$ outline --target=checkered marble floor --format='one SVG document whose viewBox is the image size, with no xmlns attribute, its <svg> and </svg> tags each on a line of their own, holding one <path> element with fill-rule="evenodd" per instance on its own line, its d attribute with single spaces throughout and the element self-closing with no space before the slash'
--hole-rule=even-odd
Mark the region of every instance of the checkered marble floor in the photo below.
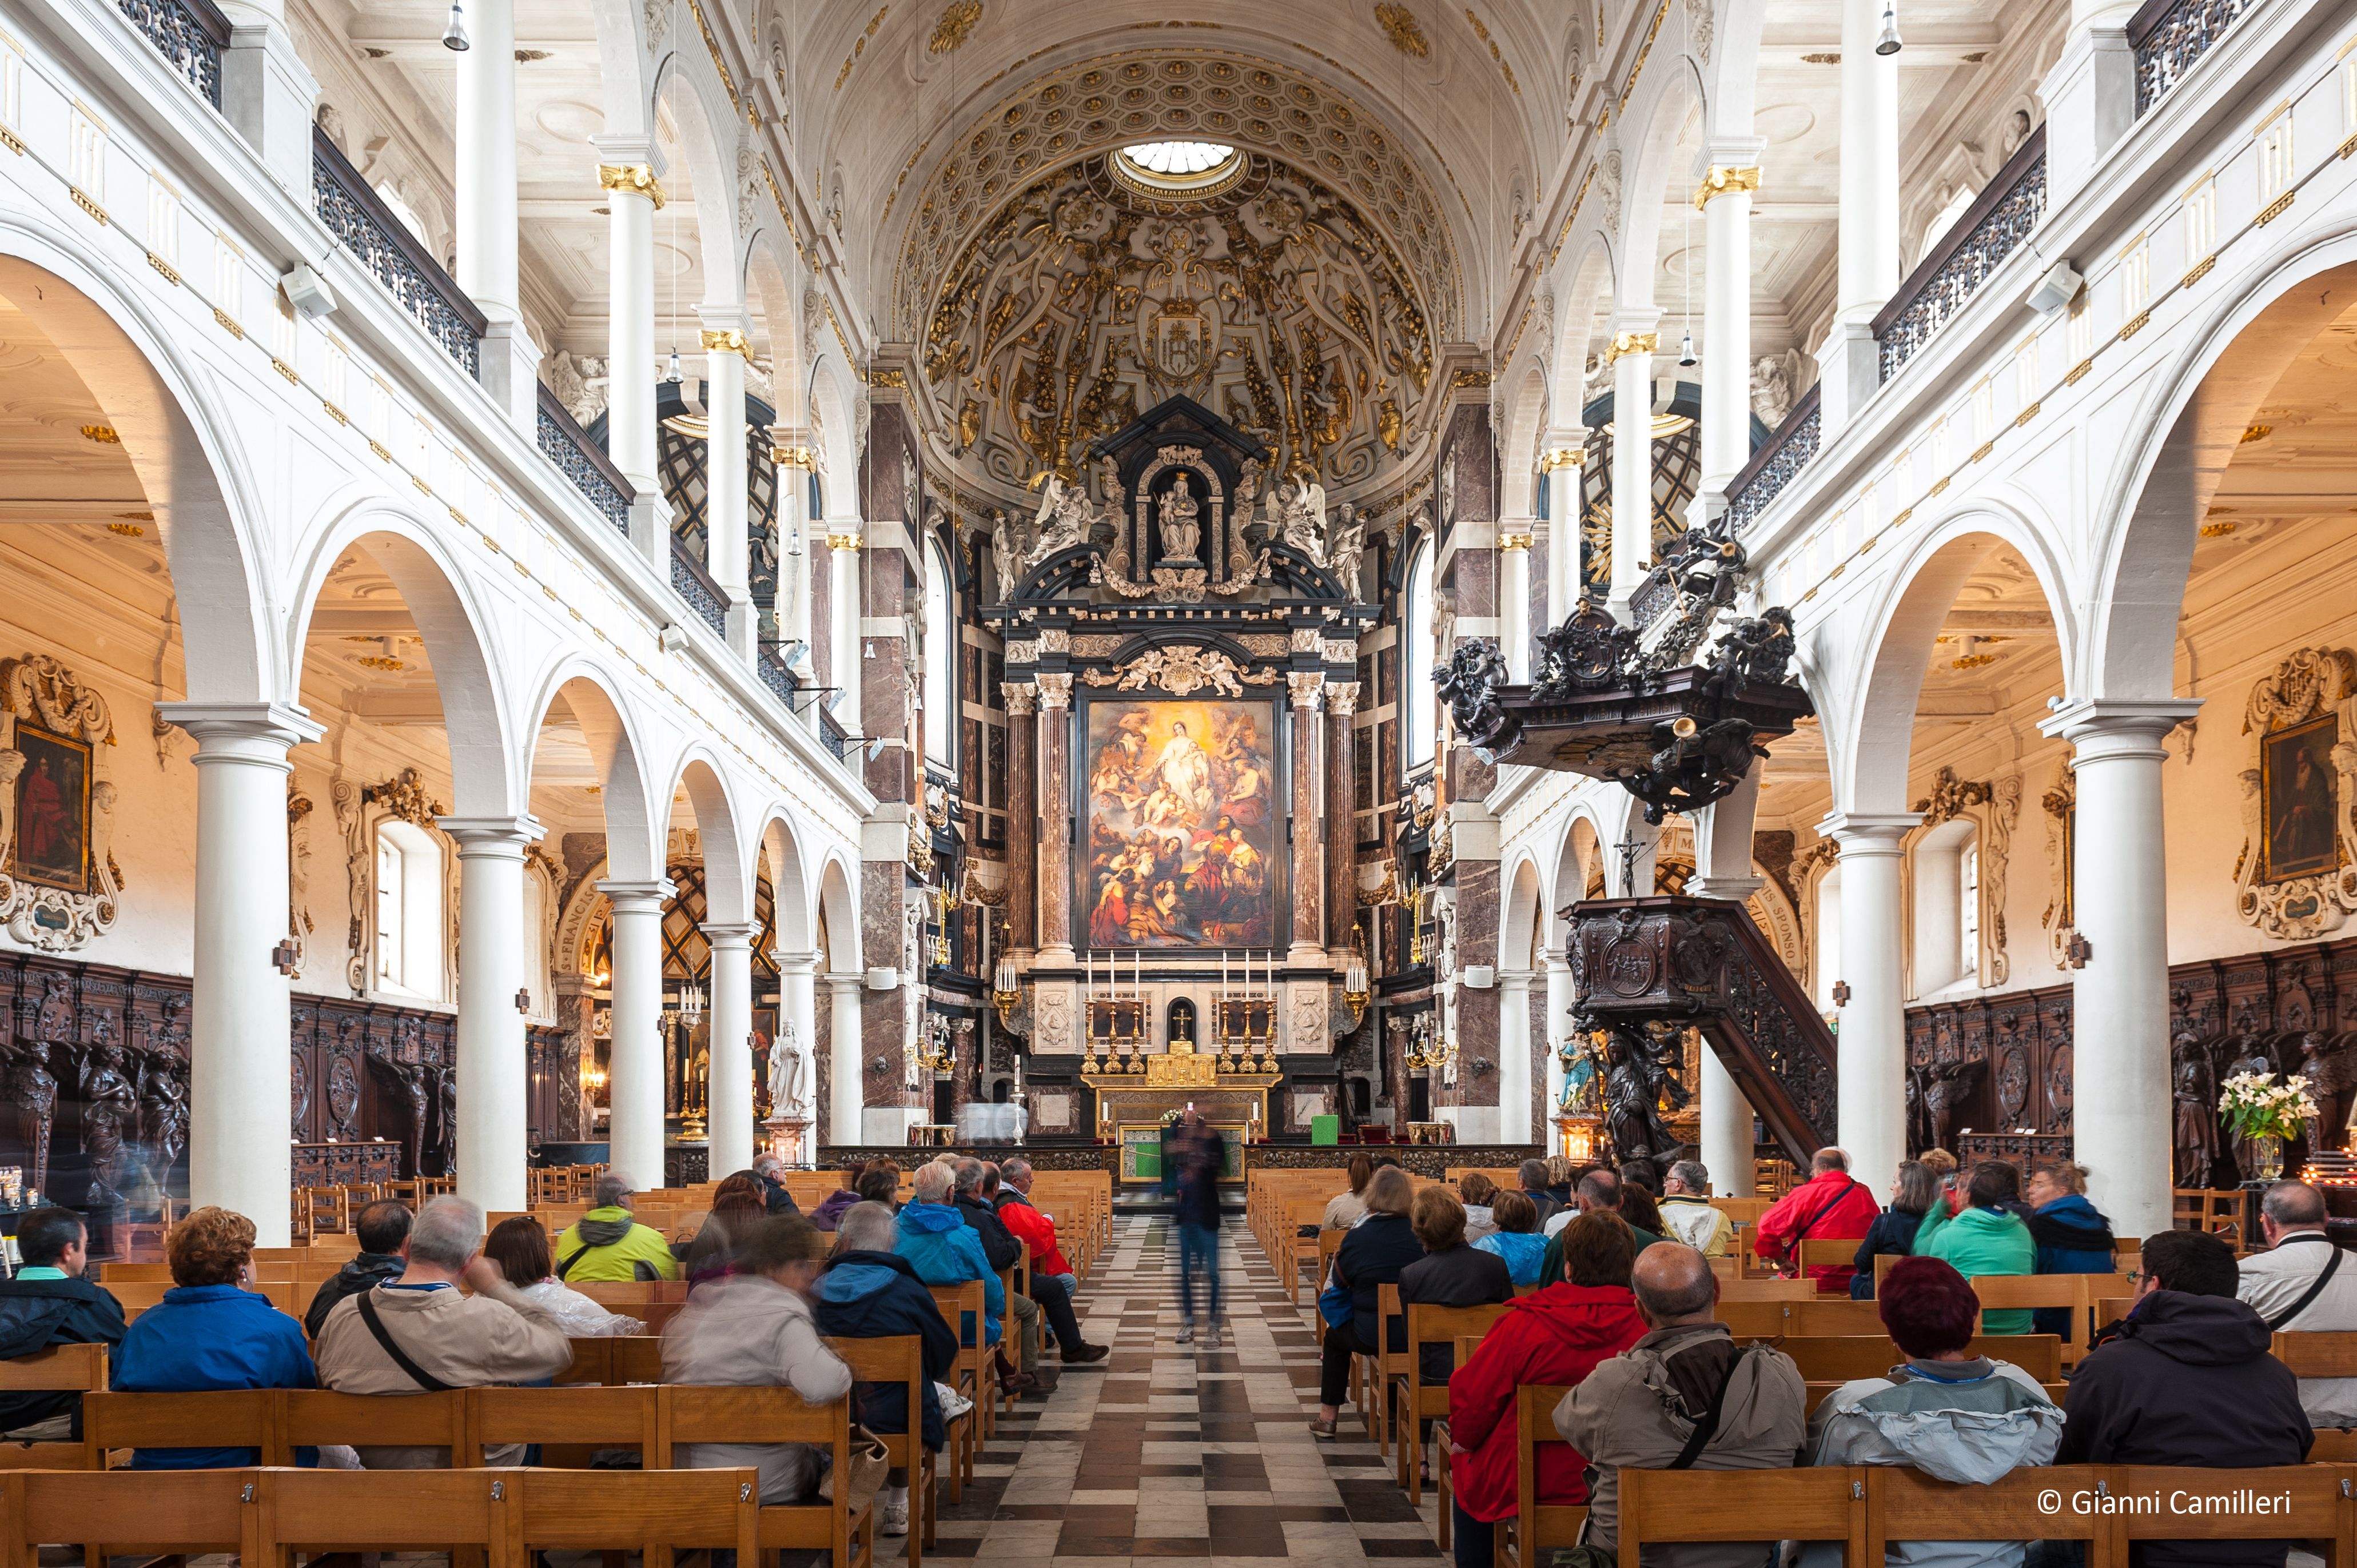
<svg viewBox="0 0 2357 1568">
<path fill-rule="evenodd" d="M 1307 1429 L 1317 1394 L 1318 1354 L 1308 1305 L 1297 1305 L 1238 1216 L 1231 1216 L 1221 1239 L 1228 1341 L 1216 1348 L 1178 1345 L 1178 1242 L 1166 1216 L 1117 1215 L 1113 1246 L 1076 1300 L 1087 1339 L 1114 1348 L 1102 1368 L 1068 1369 L 1047 1400 L 1021 1402 L 978 1458 L 975 1484 L 942 1512 L 938 1542 L 926 1555 L 1031 1565 L 1082 1559 L 1094 1568 L 1130 1559 L 1200 1558 L 1214 1562 L 1298 1558 L 1339 1563 L 1386 1558 L 1437 1558 L 1429 1487 L 1420 1509 L 1411 1508 L 1372 1441 L 1318 1443 Z M 904 1557 L 898 1540 L 883 1541 L 879 1556 Z M 1346 1407 L 1344 1434 L 1363 1432 Z"/>
</svg>

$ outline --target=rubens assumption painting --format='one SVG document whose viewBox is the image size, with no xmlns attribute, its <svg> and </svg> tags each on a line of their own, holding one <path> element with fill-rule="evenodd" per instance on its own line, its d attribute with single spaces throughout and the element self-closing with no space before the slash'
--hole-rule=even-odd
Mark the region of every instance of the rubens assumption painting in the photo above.
<svg viewBox="0 0 2357 1568">
<path fill-rule="evenodd" d="M 1273 947 L 1278 940 L 1277 822 L 1281 811 L 1274 764 L 1275 705 L 1267 701 L 1092 701 L 1086 707 L 1084 764 L 1086 853 L 1082 863 L 1082 897 L 1088 946 L 1094 950 Z"/>
</svg>

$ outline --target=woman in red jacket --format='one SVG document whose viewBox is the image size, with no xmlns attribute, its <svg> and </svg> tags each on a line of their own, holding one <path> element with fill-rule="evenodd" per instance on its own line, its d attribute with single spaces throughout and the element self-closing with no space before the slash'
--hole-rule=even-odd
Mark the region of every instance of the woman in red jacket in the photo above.
<svg viewBox="0 0 2357 1568">
<path fill-rule="evenodd" d="M 1458 1568 L 1491 1568 L 1496 1522 L 1515 1517 L 1518 1506 L 1518 1389 L 1524 1384 L 1577 1384 L 1599 1363 L 1630 1348 L 1647 1332 L 1629 1284 L 1636 1247 L 1627 1224 L 1607 1210 L 1579 1216 L 1561 1232 L 1566 1279 L 1514 1302 L 1450 1381 L 1450 1468 L 1457 1487 L 1452 1504 L 1453 1551 Z M 1559 1442 L 1540 1446 L 1536 1498 L 1544 1503 L 1577 1506 L 1586 1503 L 1585 1457 Z"/>
</svg>

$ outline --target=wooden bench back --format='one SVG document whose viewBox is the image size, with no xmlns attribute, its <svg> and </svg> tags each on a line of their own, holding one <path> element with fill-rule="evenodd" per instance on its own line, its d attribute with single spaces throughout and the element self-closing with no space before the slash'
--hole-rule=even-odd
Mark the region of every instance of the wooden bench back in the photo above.
<svg viewBox="0 0 2357 1568">
<path fill-rule="evenodd" d="M 1793 1360 L 1804 1381 L 1835 1383 L 1879 1376 L 1905 1360 L 1904 1355 L 1887 1336 L 1789 1337 L 1778 1347 Z M 1971 1353 L 2009 1362 L 2043 1384 L 2061 1380 L 2061 1341 L 2054 1336 L 2029 1335 L 1978 1337 L 1971 1343 Z"/>
<path fill-rule="evenodd" d="M 2274 1356 L 2301 1379 L 2357 1378 L 2357 1332 L 2315 1331 L 2289 1331 L 2274 1333 L 2270 1346 Z"/>
<path fill-rule="evenodd" d="M 1518 1509 L 1514 1523 L 1516 1568 L 1531 1568 L 1552 1560 L 1552 1552 L 1576 1545 L 1587 1511 L 1585 1506 L 1545 1503 L 1538 1496 L 1539 1448 L 1544 1444 L 1564 1443 L 1553 1423 L 1553 1412 L 1570 1391 L 1572 1385 L 1524 1384 L 1517 1388 Z"/>
</svg>

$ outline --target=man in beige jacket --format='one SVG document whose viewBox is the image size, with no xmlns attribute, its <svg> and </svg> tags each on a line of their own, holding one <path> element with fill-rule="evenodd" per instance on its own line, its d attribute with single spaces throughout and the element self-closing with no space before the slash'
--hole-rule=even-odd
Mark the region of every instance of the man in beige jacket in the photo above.
<svg viewBox="0 0 2357 1568">
<path fill-rule="evenodd" d="M 569 1366 L 572 1355 L 560 1321 L 508 1283 L 500 1270 L 479 1254 L 485 1229 L 483 1210 L 466 1199 L 445 1196 L 426 1202 L 414 1223 L 403 1250 L 406 1271 L 398 1278 L 343 1300 L 328 1314 L 313 1348 L 320 1388 L 344 1393 L 401 1395 L 454 1388 L 526 1383 L 551 1378 Z M 450 1464 L 447 1448 L 361 1446 L 361 1463 L 371 1469 L 438 1468 Z M 490 1465 L 521 1464 L 522 1445 L 500 1445 L 485 1451 Z"/>
<path fill-rule="evenodd" d="M 1766 1345 L 1737 1348 L 1727 1326 L 1712 1317 L 1719 1293 L 1717 1279 L 1702 1253 L 1682 1243 L 1663 1240 L 1640 1251 L 1631 1280 L 1639 1309 L 1652 1330 L 1627 1351 L 1599 1365 L 1565 1397 L 1553 1414 L 1557 1433 L 1587 1459 L 1590 1496 L 1584 1543 L 1611 1553 L 1617 1551 L 1620 1468 L 1717 1470 L 1792 1468 L 1807 1439 L 1805 1386 L 1792 1359 Z M 1641 1554 L 1644 1568 L 1753 1568 L 1763 1560 L 1767 1542 L 1647 1546 Z M 1679 1463 L 1699 1431 L 1707 1432 L 1685 1464 Z"/>
</svg>

